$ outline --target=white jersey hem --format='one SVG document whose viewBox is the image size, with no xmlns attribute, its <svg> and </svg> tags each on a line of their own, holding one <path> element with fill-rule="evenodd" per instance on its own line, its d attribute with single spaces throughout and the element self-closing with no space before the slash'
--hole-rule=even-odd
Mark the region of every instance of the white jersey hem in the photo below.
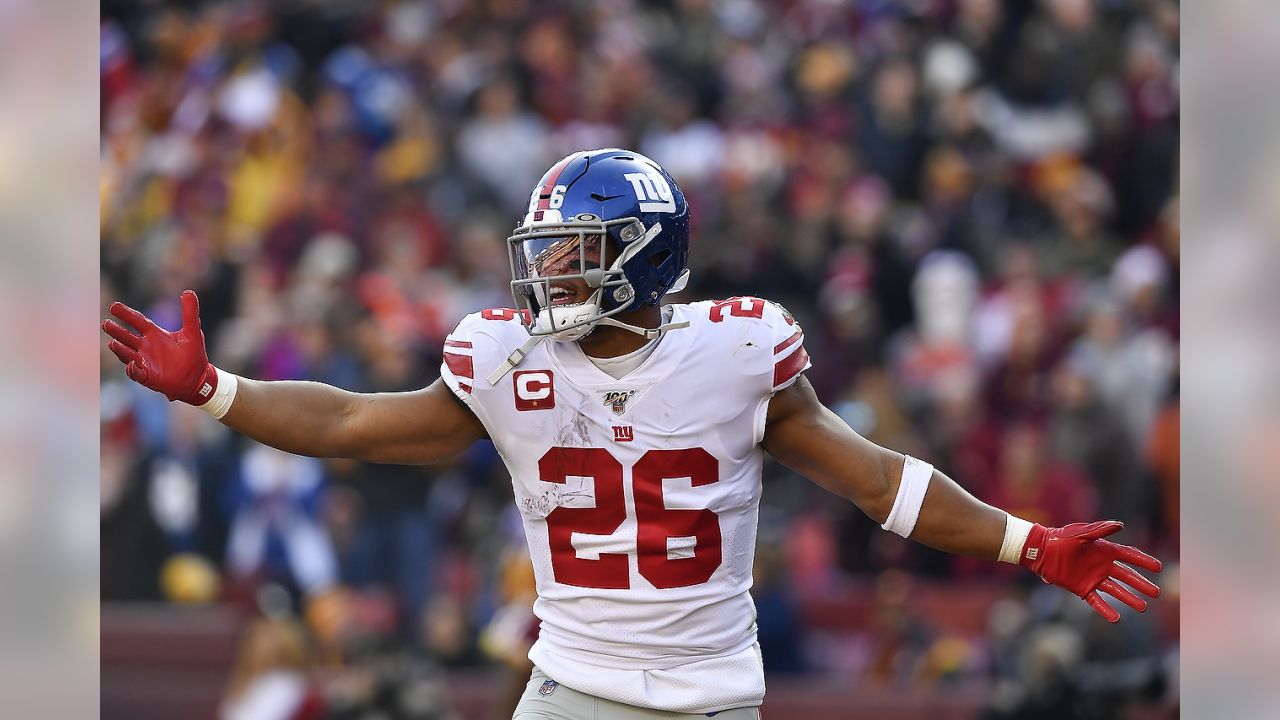
<svg viewBox="0 0 1280 720">
<path fill-rule="evenodd" d="M 699 659 L 672 668 L 649 670 L 628 670 L 604 668 L 557 654 L 546 642 L 536 642 L 528 655 L 530 660 L 550 678 L 577 691 L 623 704 L 661 711 L 702 714 L 761 705 L 766 694 L 762 660 L 758 642 L 754 642 L 742 650 L 725 656 Z"/>
</svg>

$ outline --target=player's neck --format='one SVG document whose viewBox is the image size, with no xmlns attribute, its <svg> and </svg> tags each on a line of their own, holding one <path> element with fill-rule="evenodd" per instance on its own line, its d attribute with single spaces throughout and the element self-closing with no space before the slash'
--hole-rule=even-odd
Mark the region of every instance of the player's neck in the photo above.
<svg viewBox="0 0 1280 720">
<path fill-rule="evenodd" d="M 592 332 L 577 342 L 584 353 L 591 357 L 602 358 L 618 357 L 635 351 L 647 344 L 650 340 L 639 334 L 619 327 L 606 325 L 597 325 Z M 661 323 L 661 307 L 648 305 L 634 311 L 622 313 L 614 317 L 622 322 L 643 328 L 655 328 Z"/>
</svg>

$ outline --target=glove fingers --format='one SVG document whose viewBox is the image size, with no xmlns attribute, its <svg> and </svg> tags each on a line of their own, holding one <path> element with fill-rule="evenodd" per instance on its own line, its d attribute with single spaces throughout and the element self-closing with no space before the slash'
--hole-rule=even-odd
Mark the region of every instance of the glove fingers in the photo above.
<svg viewBox="0 0 1280 720">
<path fill-rule="evenodd" d="M 1109 578 L 1104 580 L 1099 584 L 1098 589 L 1119 600 L 1132 608 L 1141 612 L 1145 611 L 1147 607 L 1146 601 L 1112 579 Z"/>
<path fill-rule="evenodd" d="M 1096 591 L 1091 591 L 1083 597 L 1087 604 L 1096 612 L 1109 622 L 1114 623 L 1118 622 L 1119 618 L 1119 613 L 1100 597 Z"/>
<path fill-rule="evenodd" d="M 127 365 L 132 362 L 136 361 L 141 358 L 136 351 L 116 340 L 113 340 L 108 343 L 108 347 L 123 364 Z"/>
<path fill-rule="evenodd" d="M 1118 558 L 1120 560 L 1152 572 L 1159 572 L 1162 568 L 1162 564 L 1160 560 L 1134 547 L 1125 545 L 1116 545 Z"/>
<path fill-rule="evenodd" d="M 1075 536 L 1081 539 L 1100 539 L 1111 535 L 1122 530 L 1124 526 L 1122 522 L 1116 521 L 1099 521 L 1091 523 Z"/>
<path fill-rule="evenodd" d="M 102 324 L 103 330 L 116 341 L 129 348 L 136 350 L 140 347 L 141 341 L 141 337 L 135 334 L 120 324 L 112 320 L 105 320 Z"/>
<path fill-rule="evenodd" d="M 200 322 L 199 303 L 198 298 L 195 292 L 191 290 L 187 290 L 182 293 L 181 298 L 183 325 L 184 330 L 189 329 L 195 331 L 200 331 Z"/>
<path fill-rule="evenodd" d="M 1120 562 L 1114 562 L 1111 571 L 1111 576 L 1152 598 L 1159 597 L 1160 589 L 1157 585 L 1141 575 L 1132 568 Z"/>
<path fill-rule="evenodd" d="M 138 311 L 120 302 L 114 302 L 109 308 L 109 312 L 114 316 L 127 323 L 140 334 L 144 336 L 147 332 L 159 329 L 149 318 Z"/>
</svg>

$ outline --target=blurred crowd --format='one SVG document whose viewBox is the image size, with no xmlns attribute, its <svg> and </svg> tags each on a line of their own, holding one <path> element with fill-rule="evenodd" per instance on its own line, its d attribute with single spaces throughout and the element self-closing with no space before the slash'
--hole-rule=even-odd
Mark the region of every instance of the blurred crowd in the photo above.
<svg viewBox="0 0 1280 720">
<path fill-rule="evenodd" d="M 542 171 L 565 154 L 590 147 L 633 147 L 668 168 L 693 208 L 692 282 L 674 301 L 752 294 L 784 303 L 805 328 L 813 383 L 823 400 L 871 440 L 931 461 L 979 497 L 1030 520 L 1054 524 L 1105 517 L 1126 521 L 1124 541 L 1145 546 L 1177 568 L 1179 515 L 1179 6 L 1170 0 L 751 0 L 158 2 L 103 0 L 101 32 L 101 302 L 120 299 L 175 328 L 181 289 L 198 290 L 212 359 L 226 370 L 261 379 L 313 379 L 360 391 L 416 390 L 437 378 L 443 338 L 465 313 L 511 304 L 504 240 Z M 370 669 L 507 664 L 519 674 L 530 635 L 531 576 L 504 466 L 487 442 L 450 467 L 414 468 L 293 457 L 253 443 L 126 380 L 104 343 L 101 365 L 102 598 L 242 602 L 306 626 L 309 657 L 330 672 L 325 701 L 356 719 L 382 701 Z M 1083 605 L 1014 568 L 943 555 L 882 532 L 867 517 L 778 466 L 766 466 L 756 595 L 768 672 L 837 673 L 891 686 L 973 679 L 993 681 L 991 718 L 1068 708 L 1063 717 L 1105 717 L 1123 704 L 1098 699 L 1172 693 L 1166 662 L 1176 656 L 1177 629 L 1127 612 L 1119 630 L 1102 631 Z M 994 588 L 983 626 L 968 636 L 911 604 L 918 583 Z M 847 591 L 871 598 L 866 625 L 847 637 L 821 627 L 808 608 Z M 303 652 L 288 632 L 271 632 L 289 658 Z M 245 700 L 253 683 L 238 673 L 229 694 Z M 1164 581 L 1176 599 L 1176 569 Z"/>
</svg>

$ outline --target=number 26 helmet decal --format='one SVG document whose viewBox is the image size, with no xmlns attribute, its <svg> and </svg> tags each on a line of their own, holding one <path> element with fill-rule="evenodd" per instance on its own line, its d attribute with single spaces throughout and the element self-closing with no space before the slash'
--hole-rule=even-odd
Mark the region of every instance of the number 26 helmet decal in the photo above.
<svg viewBox="0 0 1280 720">
<path fill-rule="evenodd" d="M 529 309 L 527 326 L 531 335 L 571 341 L 586 336 L 601 320 L 647 335 L 652 333 L 608 318 L 623 312 L 658 303 L 665 294 L 682 290 L 688 277 L 689 209 L 683 194 L 674 181 L 655 161 L 637 153 L 616 148 L 576 152 L 553 165 L 533 190 L 524 219 L 508 239 L 513 296 L 518 308 Z M 584 282 L 588 298 L 572 303 L 574 289 L 579 293 Z"/>
</svg>

